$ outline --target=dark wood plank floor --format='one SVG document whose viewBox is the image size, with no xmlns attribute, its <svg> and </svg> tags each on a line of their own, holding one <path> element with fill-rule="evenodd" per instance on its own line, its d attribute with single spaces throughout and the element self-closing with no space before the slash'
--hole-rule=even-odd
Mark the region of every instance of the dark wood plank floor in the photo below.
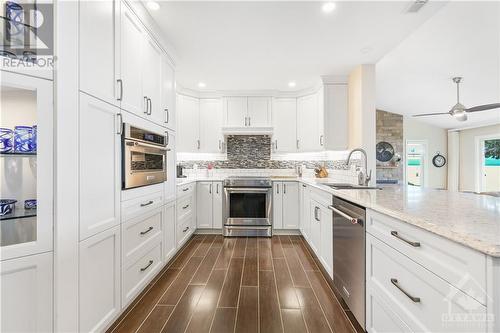
<svg viewBox="0 0 500 333">
<path fill-rule="evenodd" d="M 224 238 L 219 235 L 195 235 L 149 288 L 113 326 L 108 332 L 118 333 L 141 332 L 147 333 L 166 332 L 178 333 L 187 332 L 199 333 L 250 332 L 270 333 L 277 332 L 304 332 L 311 333 L 332 332 L 339 333 L 356 331 L 335 295 L 318 267 L 317 259 L 312 256 L 302 237 L 298 236 L 275 236 L 271 238 Z"/>
</svg>

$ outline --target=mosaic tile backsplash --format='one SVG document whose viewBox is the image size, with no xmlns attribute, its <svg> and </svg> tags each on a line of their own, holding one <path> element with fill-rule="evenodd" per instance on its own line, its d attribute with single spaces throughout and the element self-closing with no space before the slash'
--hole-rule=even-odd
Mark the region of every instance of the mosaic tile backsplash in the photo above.
<svg viewBox="0 0 500 333">
<path fill-rule="evenodd" d="M 335 160 L 299 161 L 271 160 L 271 137 L 264 135 L 248 135 L 244 136 L 227 136 L 227 160 L 219 160 L 209 161 L 205 160 L 193 161 L 178 161 L 179 165 L 186 169 L 192 169 L 195 164 L 200 168 L 207 168 L 208 164 L 212 164 L 215 169 L 293 169 L 297 166 L 304 165 L 308 168 L 311 169 L 324 165 L 327 169 L 344 170 L 350 170 L 349 166 L 345 165 L 345 160 Z"/>
</svg>

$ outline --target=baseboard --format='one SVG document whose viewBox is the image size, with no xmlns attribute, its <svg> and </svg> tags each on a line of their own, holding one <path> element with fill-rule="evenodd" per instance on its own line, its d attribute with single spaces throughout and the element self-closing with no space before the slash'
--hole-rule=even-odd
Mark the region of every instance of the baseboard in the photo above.
<svg viewBox="0 0 500 333">
<path fill-rule="evenodd" d="M 211 234 L 222 235 L 222 229 L 196 229 L 194 233 L 197 234 Z"/>
<path fill-rule="evenodd" d="M 301 233 L 299 229 L 273 229 L 273 235 L 301 235 Z"/>
</svg>

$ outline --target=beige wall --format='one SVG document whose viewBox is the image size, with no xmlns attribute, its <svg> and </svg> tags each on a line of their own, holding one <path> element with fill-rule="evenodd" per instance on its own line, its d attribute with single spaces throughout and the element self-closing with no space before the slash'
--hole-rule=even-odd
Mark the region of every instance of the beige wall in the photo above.
<svg viewBox="0 0 500 333">
<path fill-rule="evenodd" d="M 475 138 L 481 136 L 492 135 L 496 134 L 500 135 L 500 124 L 494 125 L 464 130 L 459 131 L 460 141 L 460 183 L 459 187 L 461 191 L 476 191 L 475 183 L 476 173 L 475 164 L 480 162 L 476 162 L 476 147 Z"/>
<path fill-rule="evenodd" d="M 406 140 L 422 140 L 427 142 L 427 151 L 424 157 L 427 169 L 424 173 L 425 186 L 433 188 L 447 188 L 447 164 L 439 169 L 432 164 L 432 158 L 435 156 L 436 152 L 439 152 L 448 159 L 447 150 L 447 130 L 424 123 L 414 119 L 405 117 L 403 121 L 403 134 L 406 146 Z M 403 155 L 406 156 L 406 148 Z"/>
</svg>

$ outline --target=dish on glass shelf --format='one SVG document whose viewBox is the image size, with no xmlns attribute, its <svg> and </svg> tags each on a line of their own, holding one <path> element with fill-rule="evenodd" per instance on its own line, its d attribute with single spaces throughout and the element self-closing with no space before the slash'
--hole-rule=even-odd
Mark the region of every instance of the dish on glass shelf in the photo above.
<svg viewBox="0 0 500 333">
<path fill-rule="evenodd" d="M 36 209 L 37 207 L 37 200 L 35 199 L 29 199 L 24 201 L 24 208 L 27 210 Z"/>
<path fill-rule="evenodd" d="M 11 214 L 13 211 L 17 200 L 13 199 L 0 199 L 0 216 L 5 216 L 3 215 Z"/>
<path fill-rule="evenodd" d="M 4 153 L 11 152 L 13 148 L 13 132 L 11 129 L 7 128 L 0 128 L 0 153 Z"/>
<path fill-rule="evenodd" d="M 15 126 L 14 131 L 14 153 L 32 153 L 32 134 L 33 132 L 32 127 L 26 126 Z"/>
</svg>

